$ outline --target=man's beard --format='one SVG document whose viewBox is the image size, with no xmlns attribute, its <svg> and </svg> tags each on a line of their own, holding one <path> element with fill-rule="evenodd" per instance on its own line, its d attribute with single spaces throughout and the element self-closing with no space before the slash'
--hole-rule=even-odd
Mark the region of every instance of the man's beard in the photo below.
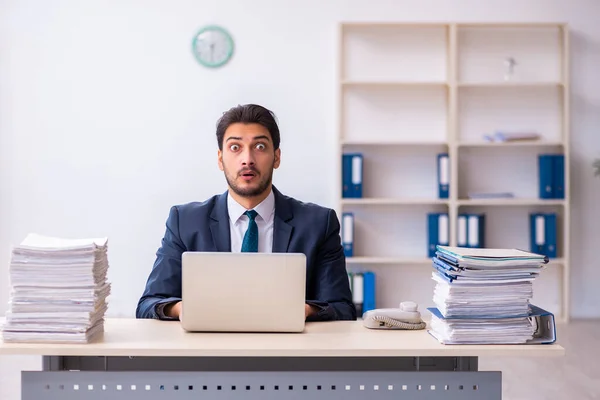
<svg viewBox="0 0 600 400">
<path fill-rule="evenodd" d="M 254 197 L 259 195 L 265 192 L 268 188 L 272 180 L 273 169 L 272 167 L 266 175 L 260 174 L 261 179 L 256 187 L 250 187 L 244 188 L 237 185 L 236 179 L 239 175 L 231 179 L 226 168 L 224 170 L 224 174 L 227 182 L 230 188 L 238 195 L 242 197 Z M 250 169 L 256 174 L 257 178 L 259 175 L 256 169 Z"/>
</svg>

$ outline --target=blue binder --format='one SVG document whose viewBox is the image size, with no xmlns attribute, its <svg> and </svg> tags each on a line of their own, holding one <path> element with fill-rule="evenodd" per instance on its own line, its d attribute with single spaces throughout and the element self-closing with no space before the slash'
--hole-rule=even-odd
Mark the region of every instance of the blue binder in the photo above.
<svg viewBox="0 0 600 400">
<path fill-rule="evenodd" d="M 467 247 L 468 239 L 468 214 L 459 214 L 457 220 L 457 247 Z"/>
<path fill-rule="evenodd" d="M 565 199 L 565 177 L 564 154 L 541 154 L 538 159 L 539 175 L 539 197 L 543 199 Z"/>
<path fill-rule="evenodd" d="M 550 258 L 556 258 L 558 254 L 557 237 L 557 213 L 532 213 L 530 216 L 530 250 L 535 253 L 544 255 Z"/>
<path fill-rule="evenodd" d="M 353 257 L 354 253 L 354 215 L 351 211 L 342 213 L 341 234 L 342 245 L 344 250 L 345 257 Z"/>
<path fill-rule="evenodd" d="M 545 215 L 545 235 L 546 241 L 545 252 L 544 254 L 549 258 L 557 258 L 557 215 L 554 213 L 550 213 Z"/>
<path fill-rule="evenodd" d="M 560 199 L 565 199 L 565 174 L 564 159 L 564 155 L 560 154 L 553 156 L 553 171 L 555 186 L 554 191 L 555 198 Z"/>
<path fill-rule="evenodd" d="M 363 315 L 364 297 L 364 272 L 352 272 L 352 300 L 357 312 L 357 315 Z"/>
<path fill-rule="evenodd" d="M 554 155 L 548 154 L 542 154 L 538 156 L 539 188 L 539 197 L 542 199 L 551 199 L 555 197 L 555 192 L 553 182 L 553 175 Z"/>
<path fill-rule="evenodd" d="M 450 169 L 449 160 L 449 155 L 446 153 L 442 153 L 437 155 L 437 171 L 438 191 L 438 195 L 440 199 L 450 198 L 449 197 Z"/>
<path fill-rule="evenodd" d="M 448 213 L 430 213 L 427 215 L 428 219 L 428 239 L 427 252 L 429 259 L 435 256 L 437 245 L 448 246 L 449 244 L 449 224 Z"/>
<path fill-rule="evenodd" d="M 360 153 L 347 153 L 342 155 L 342 198 L 362 198 L 363 194 L 363 155 Z"/>
<path fill-rule="evenodd" d="M 467 218 L 467 243 L 465 247 L 470 248 L 482 248 L 486 247 L 485 242 L 485 214 L 464 214 Z"/>
<path fill-rule="evenodd" d="M 546 255 L 546 219 L 544 213 L 530 213 L 530 251 L 534 253 Z"/>
<path fill-rule="evenodd" d="M 367 271 L 363 273 L 364 292 L 363 305 L 363 313 L 371 310 L 376 309 L 376 289 L 375 272 Z"/>
</svg>

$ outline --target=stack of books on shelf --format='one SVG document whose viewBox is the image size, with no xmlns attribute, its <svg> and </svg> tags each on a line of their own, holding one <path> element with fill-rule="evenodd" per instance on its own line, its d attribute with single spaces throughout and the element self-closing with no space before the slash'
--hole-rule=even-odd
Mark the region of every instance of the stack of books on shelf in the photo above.
<svg viewBox="0 0 600 400">
<path fill-rule="evenodd" d="M 443 246 L 438 246 L 433 262 L 434 269 L 432 277 L 436 283 L 433 299 L 436 306 L 428 309 L 432 315 L 429 332 L 440 342 L 446 344 L 521 344 L 548 338 L 537 338 L 539 321 L 536 317 L 550 317 L 553 325 L 553 316 L 530 303 L 533 296 L 533 283 L 549 260 L 546 256 L 514 249 L 478 249 Z"/>
<path fill-rule="evenodd" d="M 4 324 L 1 329 L 3 340 L 7 342 L 68 343 L 85 343 L 93 341 L 104 333 L 104 317 L 107 310 L 107 299 L 111 290 L 111 285 L 107 280 L 108 263 L 106 238 L 76 240 L 48 237 L 30 233 L 21 244 L 13 247 L 9 271 L 11 284 L 9 307 Z"/>
</svg>

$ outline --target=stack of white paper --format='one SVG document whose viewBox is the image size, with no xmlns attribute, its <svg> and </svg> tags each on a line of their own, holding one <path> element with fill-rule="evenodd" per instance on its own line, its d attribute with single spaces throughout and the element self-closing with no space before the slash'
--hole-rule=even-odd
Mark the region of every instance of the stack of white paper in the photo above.
<svg viewBox="0 0 600 400">
<path fill-rule="evenodd" d="M 19 245 L 13 247 L 10 266 L 11 291 L 9 306 L 2 332 L 4 342 L 34 342 L 85 343 L 93 340 L 104 332 L 104 316 L 107 309 L 107 298 L 110 294 L 111 286 L 107 279 L 108 264 L 107 249 L 107 239 L 62 239 L 31 234 Z"/>
<path fill-rule="evenodd" d="M 512 318 L 484 319 L 444 319 L 434 314 L 430 323 L 431 328 L 429 332 L 439 341 L 444 344 L 522 344 L 532 339 L 535 329 L 527 317 Z"/>
<path fill-rule="evenodd" d="M 549 260 L 545 256 L 514 249 L 478 249 L 443 246 L 439 246 L 433 261 L 434 270 L 432 276 L 436 284 L 433 297 L 436 308 L 432 309 L 431 334 L 445 343 L 523 343 L 532 338 L 534 330 L 528 317 L 530 310 L 530 303 L 533 296 L 533 282 Z"/>
</svg>

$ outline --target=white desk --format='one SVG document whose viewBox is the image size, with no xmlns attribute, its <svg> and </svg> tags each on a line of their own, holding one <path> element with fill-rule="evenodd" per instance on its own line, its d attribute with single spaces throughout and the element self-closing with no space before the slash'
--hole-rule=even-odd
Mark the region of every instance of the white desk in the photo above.
<svg viewBox="0 0 600 400">
<path fill-rule="evenodd" d="M 22 391 L 24 400 L 43 399 L 200 399 L 386 399 L 412 398 L 427 399 L 501 399 L 501 372 L 477 372 L 477 356 L 520 356 L 543 357 L 564 355 L 564 349 L 558 345 L 505 345 L 449 346 L 441 345 L 425 331 L 386 331 L 365 329 L 360 321 L 324 322 L 308 323 L 305 332 L 300 334 L 204 333 L 185 333 L 177 322 L 127 319 L 107 319 L 104 337 L 95 343 L 74 345 L 0 343 L 0 355 L 45 355 L 44 371 L 23 372 Z"/>
</svg>

